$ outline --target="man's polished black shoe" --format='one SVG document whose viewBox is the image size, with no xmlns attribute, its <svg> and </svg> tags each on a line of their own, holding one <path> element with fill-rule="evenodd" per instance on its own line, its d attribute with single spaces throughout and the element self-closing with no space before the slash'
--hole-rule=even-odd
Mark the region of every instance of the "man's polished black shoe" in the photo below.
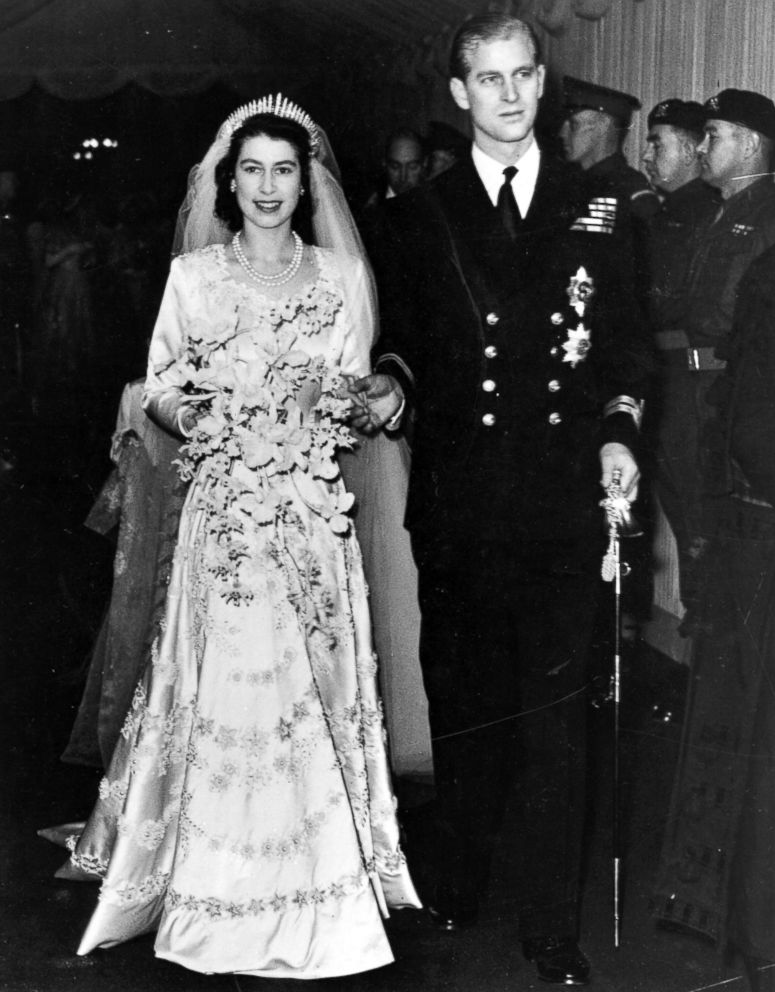
<svg viewBox="0 0 775 992">
<path fill-rule="evenodd" d="M 579 949 L 576 941 L 568 938 L 547 937 L 523 941 L 523 951 L 526 958 L 535 964 L 538 976 L 542 981 L 553 984 L 571 986 L 587 985 L 589 981 L 590 969 L 589 962 Z"/>
<path fill-rule="evenodd" d="M 462 894 L 445 886 L 439 886 L 436 892 L 436 897 L 427 907 L 431 920 L 437 929 L 449 932 L 453 932 L 465 927 L 473 925 L 478 920 L 478 901 L 475 896 Z"/>
</svg>

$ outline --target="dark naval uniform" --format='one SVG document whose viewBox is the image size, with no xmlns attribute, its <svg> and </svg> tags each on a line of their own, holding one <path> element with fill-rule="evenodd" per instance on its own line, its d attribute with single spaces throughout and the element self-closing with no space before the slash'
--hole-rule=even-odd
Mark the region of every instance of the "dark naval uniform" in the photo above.
<svg viewBox="0 0 775 992">
<path fill-rule="evenodd" d="M 775 694 L 775 637 L 771 620 L 775 609 L 775 248 L 769 248 L 751 264 L 740 284 L 733 334 L 724 341 L 728 365 L 718 384 L 728 493 L 723 502 L 719 529 L 708 550 L 709 581 L 700 608 L 704 627 L 696 642 L 683 742 L 657 882 L 656 915 L 712 937 L 722 951 L 731 945 L 745 956 L 750 973 L 757 964 L 775 962 Z"/>
<path fill-rule="evenodd" d="M 656 333 L 661 362 L 672 368 L 670 395 L 663 396 L 663 426 L 658 454 L 659 496 L 676 535 L 682 565 L 682 600 L 687 607 L 693 604 L 695 593 L 692 566 L 715 527 L 717 501 L 724 488 L 723 452 L 712 401 L 712 388 L 725 366 L 729 336 L 740 281 L 748 266 L 769 246 L 775 244 L 775 186 L 770 178 L 762 178 L 727 200 L 696 229 L 687 250 L 688 264 L 681 301 L 672 304 L 673 314 L 668 326 Z"/>
<path fill-rule="evenodd" d="M 521 749 L 519 850 L 522 857 L 520 935 L 524 939 L 549 933 L 575 937 L 584 776 L 584 659 L 597 594 L 602 532 L 599 448 L 608 440 L 636 447 L 638 403 L 650 365 L 648 339 L 632 301 L 630 262 L 599 204 L 590 201 L 572 168 L 543 158 L 529 211 L 512 241 L 503 226 L 469 156 L 426 186 L 406 194 L 389 206 L 385 250 L 376 261 L 383 321 L 377 368 L 401 380 L 414 418 L 413 451 L 406 520 L 419 570 L 422 668 L 429 704 L 439 820 L 433 841 L 437 873 L 452 895 L 475 896 L 484 883 L 493 829 Z"/>
</svg>

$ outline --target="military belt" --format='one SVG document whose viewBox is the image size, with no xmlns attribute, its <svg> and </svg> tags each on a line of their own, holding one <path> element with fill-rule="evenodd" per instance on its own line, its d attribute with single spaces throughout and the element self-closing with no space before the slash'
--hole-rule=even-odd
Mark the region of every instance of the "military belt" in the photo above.
<svg viewBox="0 0 775 992">
<path fill-rule="evenodd" d="M 680 366 L 689 371 L 695 372 L 706 371 L 719 371 L 726 368 L 726 361 L 716 358 L 714 347 L 692 347 L 686 333 L 681 329 L 656 332 L 655 339 L 656 347 L 661 353 L 667 364 Z"/>
</svg>

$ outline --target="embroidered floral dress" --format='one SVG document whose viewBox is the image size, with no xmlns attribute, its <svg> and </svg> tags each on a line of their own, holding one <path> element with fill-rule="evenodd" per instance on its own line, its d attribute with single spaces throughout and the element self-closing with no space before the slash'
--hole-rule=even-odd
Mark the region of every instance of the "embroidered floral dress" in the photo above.
<svg viewBox="0 0 775 992">
<path fill-rule="evenodd" d="M 333 258 L 320 249 L 306 249 L 317 276 L 274 300 L 231 277 L 222 245 L 175 259 L 151 346 L 146 403 L 163 421 L 184 402 L 199 402 L 206 411 L 184 453 L 183 472 L 193 478 L 182 516 L 164 622 L 93 812 L 71 858 L 75 868 L 104 877 L 99 900 L 78 952 L 83 954 L 157 928 L 156 954 L 197 971 L 312 978 L 348 974 L 384 965 L 393 959 L 381 922 L 388 906 L 419 905 L 400 847 L 389 777 L 361 557 L 347 513 L 350 501 L 338 476 L 335 453 L 348 442 L 341 376 L 361 374 L 368 368 L 368 342 L 349 325 Z"/>
</svg>

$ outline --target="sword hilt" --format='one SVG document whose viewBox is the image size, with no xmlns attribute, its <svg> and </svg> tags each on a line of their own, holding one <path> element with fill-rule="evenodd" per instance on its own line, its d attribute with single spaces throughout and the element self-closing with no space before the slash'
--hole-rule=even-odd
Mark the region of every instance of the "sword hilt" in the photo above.
<svg viewBox="0 0 775 992">
<path fill-rule="evenodd" d="M 630 502 L 625 495 L 621 487 L 622 471 L 617 467 L 613 469 L 611 481 L 606 488 L 606 495 L 601 504 L 605 511 L 610 534 L 611 528 L 615 527 L 619 537 L 631 537 L 640 536 L 643 532 L 642 528 L 632 512 Z"/>
</svg>

